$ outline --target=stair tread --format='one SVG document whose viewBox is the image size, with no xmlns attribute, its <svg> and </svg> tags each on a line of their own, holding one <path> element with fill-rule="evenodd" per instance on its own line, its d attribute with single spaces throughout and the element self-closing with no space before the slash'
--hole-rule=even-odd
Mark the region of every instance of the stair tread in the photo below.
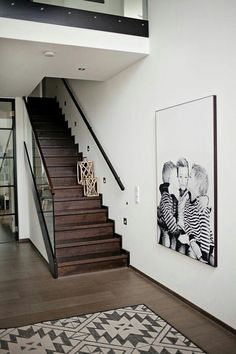
<svg viewBox="0 0 236 354">
<path fill-rule="evenodd" d="M 48 139 L 48 142 L 44 142 L 43 145 L 40 141 L 40 144 L 41 148 L 63 148 L 61 147 L 66 148 L 71 148 L 75 146 L 75 143 L 73 141 L 61 140 L 61 142 L 56 142 L 56 144 L 52 145 L 52 139 Z"/>
<path fill-rule="evenodd" d="M 67 186 L 56 186 L 55 185 L 54 190 L 69 189 L 79 189 L 83 190 L 83 186 L 81 185 L 75 184 L 77 185 L 69 186 L 65 185 Z"/>
<path fill-rule="evenodd" d="M 90 222 L 82 225 L 74 224 L 66 224 L 56 225 L 55 228 L 55 232 L 60 231 L 64 231 L 77 230 L 89 228 L 90 228 L 109 227 L 114 225 L 115 224 L 111 221 L 108 221 L 100 223 L 94 222 Z"/>
<path fill-rule="evenodd" d="M 91 245 L 95 244 L 112 243 L 120 242 L 120 238 L 119 237 L 111 236 L 108 239 L 108 237 L 101 239 L 102 238 L 96 239 L 93 238 L 91 241 L 91 238 L 77 241 L 73 240 L 70 243 L 68 239 L 67 242 L 59 243 L 56 245 L 56 249 L 73 247 L 78 246 Z"/>
<path fill-rule="evenodd" d="M 91 237 L 85 236 L 80 237 L 76 238 L 68 238 L 60 240 L 56 240 L 56 245 L 62 245 L 73 244 L 79 242 L 83 242 L 87 244 L 90 240 L 95 241 L 102 240 L 102 241 L 113 238 L 116 236 L 117 236 L 116 239 L 121 237 L 119 236 L 121 235 L 117 235 L 113 233 L 110 235 L 96 235 Z"/>
<path fill-rule="evenodd" d="M 72 149 L 77 150 L 75 145 L 76 145 L 75 143 L 72 147 L 68 146 L 55 145 L 55 146 L 53 145 L 52 147 L 51 145 L 47 146 L 41 144 L 41 148 L 54 149 L 59 148 L 57 149 L 61 149 L 65 150 L 63 149 L 74 150 Z"/>
<path fill-rule="evenodd" d="M 65 202 L 69 201 L 67 202 L 74 201 L 83 201 L 96 200 L 100 200 L 101 198 L 101 196 L 96 196 L 90 197 L 84 196 L 78 197 L 74 196 L 76 197 L 54 197 L 54 202 Z"/>
<path fill-rule="evenodd" d="M 60 158 L 58 157 L 62 158 L 60 159 L 65 158 L 78 157 L 79 156 L 77 152 L 77 154 L 71 155 L 65 155 L 61 156 L 57 155 L 50 155 L 44 154 L 45 159 L 52 158 Z"/>
<path fill-rule="evenodd" d="M 51 179 L 58 178 L 66 178 L 73 177 L 77 177 L 77 175 L 75 172 L 74 174 L 70 173 L 72 174 L 59 175 L 61 176 L 55 175 L 51 175 L 51 177 L 50 175 Z"/>
<path fill-rule="evenodd" d="M 106 261 L 116 260 L 129 258 L 128 257 L 128 254 L 124 251 L 121 250 L 120 254 L 104 256 L 99 255 L 97 258 L 96 256 L 91 258 L 91 255 L 85 256 L 81 256 L 79 261 L 77 256 L 68 257 L 68 259 L 62 257 L 58 263 L 58 267 L 60 267 L 72 265 L 76 265 L 90 263 L 96 263 Z"/>
<path fill-rule="evenodd" d="M 64 136 L 57 136 L 59 137 L 55 137 L 54 140 L 68 140 L 72 141 L 73 139 L 73 137 L 71 136 L 67 137 L 69 136 L 62 137 Z M 51 138 L 49 137 L 39 137 L 39 140 L 51 140 Z"/>
<path fill-rule="evenodd" d="M 103 213 L 107 211 L 107 208 L 103 207 L 104 208 L 85 209 L 87 208 L 80 210 L 76 209 L 72 209 L 67 211 L 64 210 L 60 211 L 55 211 L 55 216 L 73 215 L 89 214 L 98 213 Z"/>
</svg>

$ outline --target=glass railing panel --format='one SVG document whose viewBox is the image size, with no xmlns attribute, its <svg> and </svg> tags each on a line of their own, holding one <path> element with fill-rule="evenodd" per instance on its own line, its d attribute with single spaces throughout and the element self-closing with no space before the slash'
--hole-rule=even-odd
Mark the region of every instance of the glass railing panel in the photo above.
<svg viewBox="0 0 236 354">
<path fill-rule="evenodd" d="M 8 129 L 12 129 L 12 102 L 4 101 L 0 101 L 0 128 Z"/>
<path fill-rule="evenodd" d="M 1 129 L 0 127 L 0 158 L 4 157 L 13 157 L 13 131 L 11 130 L 5 129 Z"/>
<path fill-rule="evenodd" d="M 16 241 L 15 240 L 15 236 L 14 233 L 16 232 L 15 223 L 15 215 L 1 215 L 1 212 L 0 215 L 0 227 L 1 243 L 12 242 Z"/>
<path fill-rule="evenodd" d="M 38 194 L 39 196 L 42 210 L 46 224 L 51 245 L 53 250 L 55 245 L 54 238 L 54 219 L 53 196 L 51 190 L 50 184 L 48 180 L 43 161 L 35 136 L 32 133 L 32 145 L 33 167 L 32 165 L 35 180 Z"/>
<path fill-rule="evenodd" d="M 31 0 L 37 3 L 58 6 L 67 8 L 72 9 L 76 9 L 95 12 L 108 14 L 125 17 L 129 17 L 133 18 L 147 20 L 147 0 L 75 0 Z"/>
<path fill-rule="evenodd" d="M 0 216 L 6 216 L 10 214 L 14 214 L 15 212 L 15 205 L 14 201 L 15 201 L 14 191 L 14 187 L 5 186 L 1 186 L 0 189 Z"/>
<path fill-rule="evenodd" d="M 14 162 L 13 158 L 4 158 L 6 159 L 0 158 L 0 186 L 5 186 L 14 185 Z"/>
</svg>

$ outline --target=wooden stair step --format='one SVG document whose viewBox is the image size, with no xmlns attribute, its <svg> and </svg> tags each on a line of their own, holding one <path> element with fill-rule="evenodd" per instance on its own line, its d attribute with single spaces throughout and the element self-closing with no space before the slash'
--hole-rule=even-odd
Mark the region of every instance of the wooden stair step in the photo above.
<svg viewBox="0 0 236 354">
<path fill-rule="evenodd" d="M 64 231 L 77 230 L 92 229 L 96 229 L 100 227 L 107 227 L 112 226 L 112 228 L 114 224 L 113 221 L 109 220 L 105 223 L 97 223 L 97 222 L 80 225 L 76 224 L 61 224 L 56 226 L 55 229 L 56 233 L 58 231 Z"/>
<path fill-rule="evenodd" d="M 86 201 L 93 200 L 99 200 L 99 202 L 102 198 L 102 196 L 100 195 L 98 196 L 90 196 L 92 197 L 84 196 L 78 197 L 74 196 L 56 197 L 54 198 L 54 202 L 60 202 L 79 201 L 88 200 Z"/>
<path fill-rule="evenodd" d="M 49 170 L 50 177 L 59 177 L 66 176 L 68 177 L 77 176 L 76 164 L 69 166 L 60 166 L 48 167 L 48 172 Z"/>
<path fill-rule="evenodd" d="M 88 272 L 118 268 L 123 267 L 127 267 L 129 263 L 129 255 L 124 250 L 121 254 L 102 257 L 98 257 L 94 258 L 77 260 L 71 260 L 67 262 L 58 262 L 58 273 L 59 277 L 63 276 L 83 273 Z"/>
<path fill-rule="evenodd" d="M 57 147 L 61 148 L 62 147 L 73 147 L 75 146 L 74 139 L 66 137 L 66 138 L 57 139 L 53 139 L 53 140 L 48 138 L 44 139 L 45 138 L 40 138 L 39 141 L 41 147 L 43 148 L 54 147 L 54 148 Z M 77 146 L 78 148 L 78 144 L 76 144 Z"/>
<path fill-rule="evenodd" d="M 55 186 L 54 188 L 55 198 L 60 197 L 67 197 L 76 196 L 81 197 L 84 195 L 83 190 L 83 186 L 76 184 L 77 185 L 69 186 Z"/>
<path fill-rule="evenodd" d="M 53 112 L 49 114 L 47 113 L 42 114 L 36 113 L 32 113 L 30 114 L 32 122 L 37 121 L 41 122 L 41 120 L 57 120 L 62 119 L 64 122 L 64 115 L 63 115 L 59 112 Z"/>
<path fill-rule="evenodd" d="M 70 137 L 71 135 L 70 129 L 68 128 L 69 129 L 60 131 L 52 130 L 53 131 L 44 130 L 36 131 L 38 138 L 42 137 L 55 138 L 62 137 L 66 137 L 64 136 Z"/>
<path fill-rule="evenodd" d="M 72 140 L 70 141 L 74 140 L 74 136 L 62 136 L 60 137 L 56 137 L 53 139 L 57 142 L 66 140 Z M 49 137 L 39 137 L 39 141 L 44 140 L 49 142 L 50 140 L 51 142 L 51 138 Z"/>
<path fill-rule="evenodd" d="M 80 242 L 82 243 L 89 242 L 97 241 L 101 240 L 101 241 L 110 239 L 114 237 L 114 234 L 110 234 L 112 235 L 101 235 L 90 237 L 86 237 L 72 238 L 60 239 L 56 238 L 56 245 L 62 245 L 66 244 L 66 245 L 71 243 L 72 244 L 76 244 Z"/>
<path fill-rule="evenodd" d="M 56 186 L 76 186 L 78 182 L 77 181 L 77 177 L 75 174 L 74 176 L 70 176 L 54 177 L 51 178 L 52 185 L 55 187 Z"/>
<path fill-rule="evenodd" d="M 45 158 L 49 157 L 53 157 L 70 156 L 68 157 L 78 156 L 78 152 L 76 147 L 75 146 L 71 148 L 72 147 L 66 147 L 60 146 L 58 147 L 42 147 L 43 154 Z"/>
<path fill-rule="evenodd" d="M 91 240 L 90 239 L 86 239 L 75 242 L 76 241 L 72 240 L 63 243 L 59 243 L 56 245 L 56 249 L 68 248 L 77 246 L 92 245 L 96 245 L 106 243 L 110 243 L 108 242 L 115 243 L 119 241 L 120 241 L 120 237 L 114 237 L 110 238 L 104 237 L 106 238 L 99 238 Z"/>
<path fill-rule="evenodd" d="M 66 129 L 68 128 L 68 123 L 62 119 L 60 118 L 53 120 L 54 121 L 50 120 L 44 118 L 43 120 L 39 121 L 37 120 L 33 121 L 33 128 L 41 130 L 39 129 L 45 130 L 46 128 L 50 130 L 51 129 L 55 128 Z"/>
<path fill-rule="evenodd" d="M 68 224 L 76 224 L 74 223 L 83 224 L 88 224 L 91 222 L 106 222 L 108 213 L 107 208 L 103 207 L 105 208 L 97 209 L 78 210 L 60 211 L 56 211 L 55 214 L 55 225 Z"/>
<path fill-rule="evenodd" d="M 76 166 L 78 161 L 81 161 L 82 159 L 82 153 L 78 153 L 78 155 L 74 156 L 66 156 L 60 157 L 50 156 L 46 156 L 45 159 L 47 166 L 47 167 L 51 167 L 58 166 L 56 167 L 72 166 Z"/>
<path fill-rule="evenodd" d="M 66 242 L 67 240 L 92 239 L 98 237 L 112 237 L 114 234 L 114 222 L 112 221 L 107 220 L 106 222 L 99 223 L 97 222 L 80 225 L 76 224 L 65 224 L 55 225 L 55 235 L 56 243 L 61 242 Z"/>
<path fill-rule="evenodd" d="M 120 253 L 121 243 L 121 237 L 114 237 L 112 238 L 102 239 L 98 240 L 86 241 L 82 241 L 71 243 L 72 242 L 61 244 L 56 244 L 56 250 L 57 258 L 59 262 L 62 260 L 64 261 L 69 258 L 74 257 L 78 257 L 79 260 L 84 256 L 89 257 L 94 256 L 98 256 L 102 254 L 104 255 L 108 253 L 112 253 L 112 254 L 116 253 Z"/>
<path fill-rule="evenodd" d="M 99 255 L 99 257 L 95 254 L 89 254 L 80 256 L 79 259 L 75 256 L 63 257 L 60 258 L 60 265 L 80 264 L 85 263 L 93 263 L 97 262 L 98 259 L 103 260 L 104 260 L 111 257 L 118 257 L 123 254 L 121 249 L 119 252 L 105 252 Z"/>
<path fill-rule="evenodd" d="M 100 196 L 96 197 L 77 197 L 58 198 L 54 198 L 54 209 L 56 212 L 61 210 L 86 209 L 90 209 L 101 208 L 101 205 L 102 201 Z"/>
<path fill-rule="evenodd" d="M 73 210 L 65 211 L 66 210 L 61 211 L 57 211 L 55 212 L 55 216 L 59 216 L 74 215 L 80 215 L 90 213 L 90 214 L 92 213 L 96 214 L 97 213 L 102 213 L 107 212 L 107 207 L 103 207 L 101 208 L 93 209 L 75 210 L 77 209 Z"/>
</svg>

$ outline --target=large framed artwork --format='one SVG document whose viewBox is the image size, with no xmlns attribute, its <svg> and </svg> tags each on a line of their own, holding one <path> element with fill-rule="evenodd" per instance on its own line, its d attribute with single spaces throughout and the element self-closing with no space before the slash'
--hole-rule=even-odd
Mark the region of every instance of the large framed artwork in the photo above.
<svg viewBox="0 0 236 354">
<path fill-rule="evenodd" d="M 217 118 L 217 97 L 213 95 L 162 109 L 156 111 L 156 165 L 157 187 L 157 243 L 169 249 L 206 264 L 217 267 L 217 140 L 216 122 Z"/>
</svg>

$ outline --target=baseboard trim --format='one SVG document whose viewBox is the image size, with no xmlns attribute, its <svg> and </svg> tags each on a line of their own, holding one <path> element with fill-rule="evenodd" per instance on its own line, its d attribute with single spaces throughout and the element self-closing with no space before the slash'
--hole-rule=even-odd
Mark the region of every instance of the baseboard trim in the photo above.
<svg viewBox="0 0 236 354">
<path fill-rule="evenodd" d="M 21 239 L 20 239 L 16 242 L 21 243 L 26 243 L 31 242 L 32 243 L 30 239 L 28 238 L 23 238 Z"/>
<path fill-rule="evenodd" d="M 236 329 L 235 329 L 219 319 L 209 313 L 193 303 L 167 287 L 159 282 L 155 280 L 138 269 L 131 265 L 129 267 L 134 271 L 144 277 L 151 281 L 153 283 L 157 285 L 172 295 L 173 295 L 194 309 L 202 314 L 206 317 L 211 320 L 217 324 L 221 326 L 225 329 L 236 335 Z"/>
</svg>

